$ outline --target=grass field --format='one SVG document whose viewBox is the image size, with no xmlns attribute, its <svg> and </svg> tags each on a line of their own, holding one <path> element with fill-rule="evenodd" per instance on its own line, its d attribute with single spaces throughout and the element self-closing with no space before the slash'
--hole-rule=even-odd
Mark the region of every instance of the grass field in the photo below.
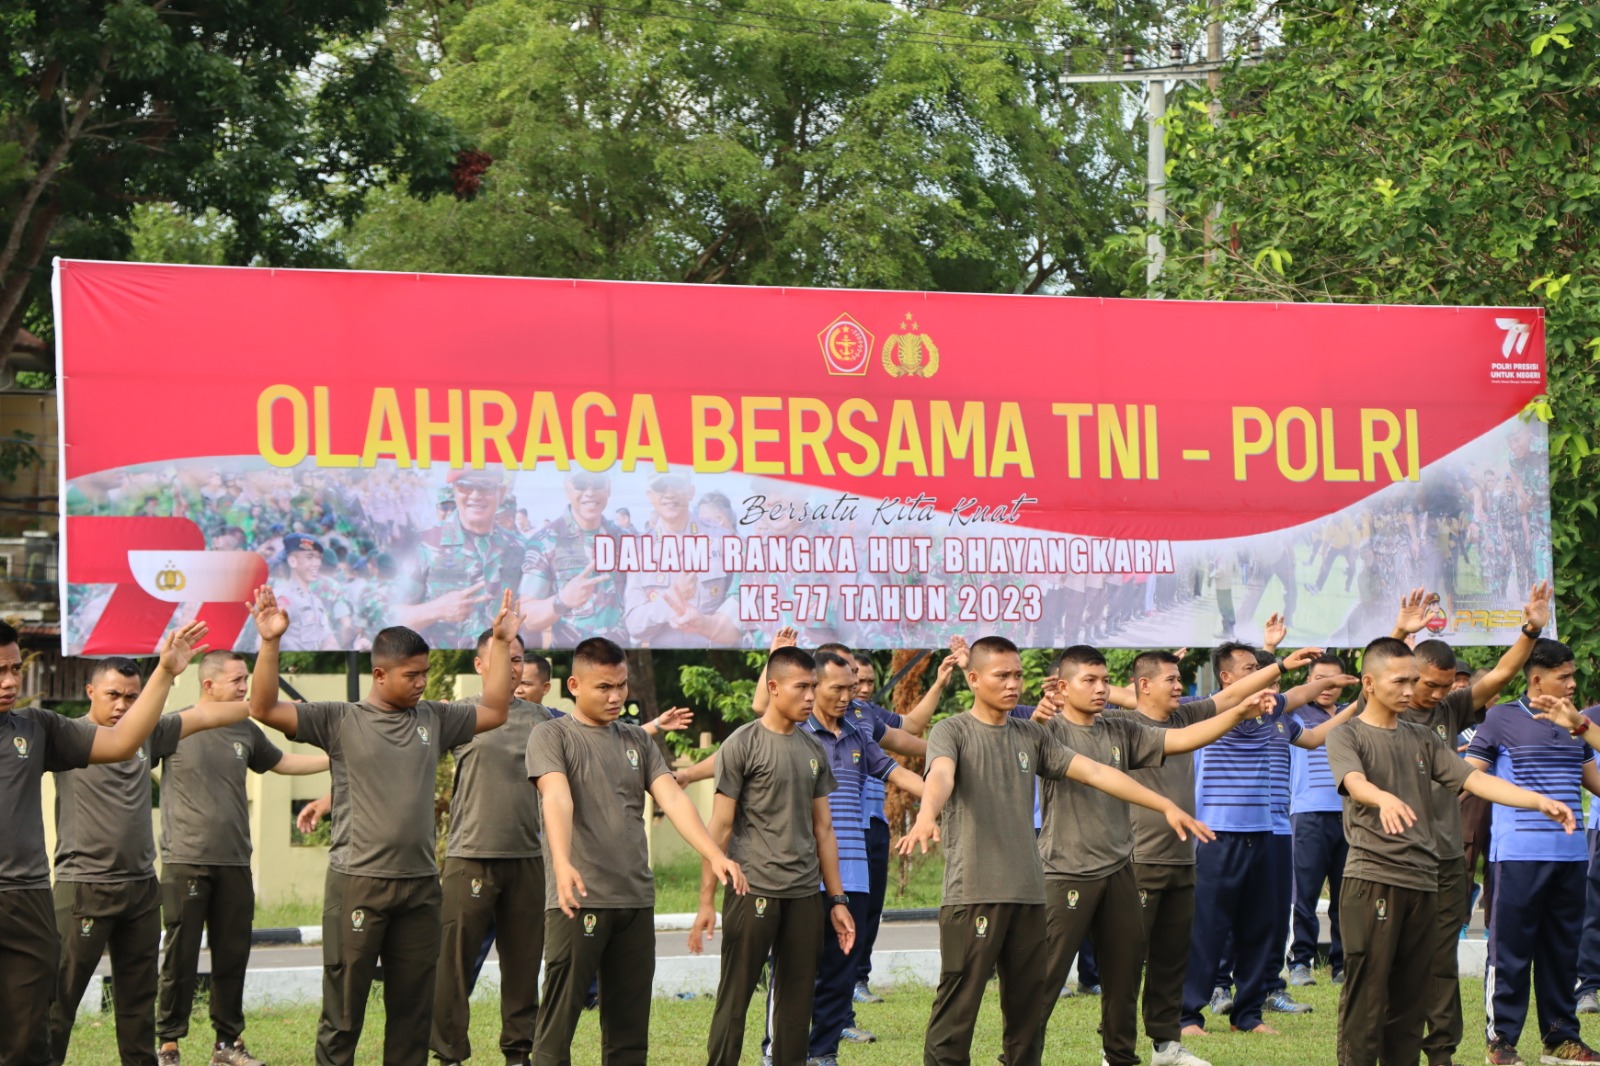
<svg viewBox="0 0 1600 1066">
<path fill-rule="evenodd" d="M 1317 1066 L 1333 1062 L 1337 990 L 1326 984 L 1296 991 L 1297 997 L 1315 1005 L 1314 1014 L 1296 1017 L 1268 1016 L 1284 1035 L 1272 1037 L 1218 1032 L 1189 1044 L 1217 1066 Z M 876 1045 L 846 1045 L 840 1057 L 842 1066 L 903 1066 L 919 1062 L 932 991 L 915 986 L 889 992 L 885 1003 L 858 1009 L 858 1022 L 879 1035 Z M 713 1001 L 704 997 L 690 1001 L 658 1000 L 653 1006 L 651 1062 L 657 1066 L 700 1066 L 705 1060 L 705 1035 L 709 1030 Z M 274 1066 L 295 1066 L 311 1062 L 318 1014 L 315 1007 L 253 1012 L 246 1037 L 252 1050 Z M 1051 1027 L 1045 1062 L 1098 1066 L 1098 998 L 1077 997 L 1059 1002 Z M 67 1066 L 99 1066 L 117 1061 L 114 1031 L 110 1019 L 77 1027 Z M 480 997 L 475 1006 L 471 1037 L 481 1066 L 499 1066 L 496 1001 Z M 1457 1060 L 1464 1064 L 1482 1061 L 1480 980 L 1463 980 L 1467 1036 Z M 974 1044 L 974 1062 L 992 1062 L 999 1051 L 999 1015 L 997 989 L 991 983 Z M 597 1015 L 585 1014 L 574 1045 L 573 1066 L 600 1066 Z M 376 1066 L 381 1062 L 382 1003 L 376 995 L 367 1016 L 367 1029 L 358 1064 Z M 202 1024 L 183 1046 L 185 1063 L 206 1063 L 208 1035 Z M 753 1009 L 744 1061 L 753 1065 L 759 1061 L 760 1007 Z M 1537 1062 L 1539 1050 L 1532 1006 L 1521 1052 L 1529 1062 Z M 1600 1018 L 1584 1018 L 1585 1038 L 1600 1039 Z M 196 1006 L 195 1022 L 204 1020 L 204 1006 Z M 1149 1045 L 1141 1044 L 1140 1054 L 1148 1063 Z"/>
</svg>

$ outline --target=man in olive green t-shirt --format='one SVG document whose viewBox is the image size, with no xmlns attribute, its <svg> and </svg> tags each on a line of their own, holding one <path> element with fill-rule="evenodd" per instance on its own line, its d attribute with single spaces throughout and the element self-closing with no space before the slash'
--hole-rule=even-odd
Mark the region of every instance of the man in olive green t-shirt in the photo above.
<svg viewBox="0 0 1600 1066">
<path fill-rule="evenodd" d="M 519 621 L 514 595 L 506 590 L 489 640 L 483 692 L 475 706 L 422 700 L 428 677 L 428 644 L 415 632 L 400 626 L 383 629 L 372 639 L 372 685 L 364 702 L 295 704 L 278 699 L 279 639 L 290 624 L 268 587 L 257 590 L 256 621 L 261 640 L 251 695 L 251 715 L 289 737 L 326 750 L 331 762 L 333 835 L 326 878 L 323 927 L 324 985 L 315 1059 L 318 1066 L 349 1066 L 354 1062 L 373 978 L 380 961 L 384 972 L 385 1031 L 384 1060 L 387 1066 L 425 1066 L 431 1027 L 435 976 L 440 948 L 441 895 L 434 853 L 434 786 L 441 754 L 505 723 L 514 685 L 510 656 Z"/>
<path fill-rule="evenodd" d="M 473 974 L 488 934 L 494 933 L 500 961 L 501 1051 L 508 1062 L 523 1063 L 531 1056 L 538 1010 L 538 978 L 543 949 L 544 866 L 539 836 L 539 795 L 525 773 L 526 751 L 531 731 L 553 717 L 541 704 L 513 699 L 506 724 L 454 748 L 455 776 L 450 809 L 450 826 L 443 875 L 443 936 L 435 993 L 431 1048 L 443 1064 L 457 1064 L 473 1057 L 468 1032 Z M 488 666 L 486 655 L 491 631 L 479 635 L 474 666 L 481 677 Z M 511 643 L 511 670 L 520 682 L 525 659 L 520 637 Z"/>
<path fill-rule="evenodd" d="M 711 840 L 695 808 L 676 783 L 655 742 L 641 728 L 617 721 L 628 694 L 628 669 L 623 649 L 606 638 L 594 637 L 577 644 L 568 683 L 575 711 L 531 731 L 525 768 L 540 794 L 546 856 L 545 990 L 535 1038 L 535 1066 L 565 1066 L 590 983 L 598 974 L 603 1066 L 645 1066 L 649 1048 L 649 1017 L 654 968 L 654 887 L 644 823 L 645 798 L 648 794 L 689 845 L 711 864 L 716 879 L 742 895 L 747 886 L 742 871 Z"/>
<path fill-rule="evenodd" d="M 729 893 L 724 900 L 721 972 L 708 1044 L 709 1066 L 738 1066 L 749 1002 L 770 954 L 772 959 L 771 1058 L 775 1066 L 805 1066 L 815 979 L 828 923 L 848 954 L 856 931 L 842 883 L 828 797 L 838 786 L 821 745 L 800 726 L 812 716 L 817 698 L 817 665 L 809 654 L 790 646 L 771 653 L 765 674 L 769 700 L 762 717 L 737 729 L 718 749 L 716 794 L 709 832 L 712 839 L 742 866 L 751 891 L 744 896 Z M 709 863 L 703 866 L 699 912 L 689 935 L 689 950 L 698 955 L 715 928 L 714 900 L 717 880 Z M 818 885 L 826 885 L 826 910 Z"/>
<path fill-rule="evenodd" d="M 187 737 L 161 761 L 161 894 L 165 936 L 156 1016 L 160 1066 L 178 1066 L 180 1040 L 187 1035 L 196 992 L 202 936 L 207 939 L 211 956 L 209 1010 L 214 1033 L 211 1066 L 253 1066 L 257 1061 L 244 1046 L 243 988 L 250 955 L 255 896 L 250 864 L 252 851 L 246 783 L 247 772 L 308 775 L 327 771 L 327 756 L 284 754 L 253 721 L 245 720 Z M 207 654 L 198 665 L 201 693 L 195 707 L 227 703 L 245 706 L 250 675 L 242 655 L 220 649 Z"/>
<path fill-rule="evenodd" d="M 1022 661 L 1015 644 L 991 635 L 972 644 L 966 676 L 974 697 L 971 710 L 938 723 L 929 735 L 926 789 L 916 823 L 900 844 L 901 855 L 943 839 L 945 858 L 944 890 L 940 913 L 941 976 L 925 1038 L 923 1066 L 953 1066 L 969 1063 L 973 1033 L 988 977 L 999 968 L 1004 1054 L 1008 1066 L 1039 1066 L 1042 1059 L 1045 1022 L 1060 986 L 1051 987 L 1045 970 L 1048 956 L 1044 870 L 1032 829 L 1034 779 L 1072 779 L 1127 801 L 1162 807 L 1177 834 L 1207 835 L 1194 819 L 1115 769 L 1087 759 L 1051 738 L 1042 725 L 1013 716 L 1022 688 Z"/>
<path fill-rule="evenodd" d="M 1474 769 L 1425 727 L 1401 718 L 1420 680 L 1415 655 L 1403 642 L 1387 636 L 1368 644 L 1362 658 L 1362 713 L 1332 731 L 1327 742 L 1330 771 L 1344 799 L 1344 828 L 1350 847 L 1340 901 L 1346 977 L 1338 1012 L 1337 1060 L 1340 1066 L 1374 1066 L 1378 1063 L 1416 1063 L 1421 1054 L 1427 1002 L 1417 991 L 1426 989 L 1433 958 L 1439 873 L 1433 794 L 1435 786 L 1476 795 L 1495 803 L 1539 811 L 1573 832 L 1574 816 L 1568 806 Z"/>
<path fill-rule="evenodd" d="M 1131 805 L 1094 788 L 1064 780 L 1041 783 L 1042 830 L 1038 838 L 1046 879 L 1046 916 L 1049 945 L 1047 977 L 1052 986 L 1061 987 L 1085 938 L 1114 949 L 1100 954 L 1102 1034 L 1105 1061 L 1111 1066 L 1137 1064 L 1137 998 L 1146 942 L 1142 900 L 1132 866 L 1134 831 Z M 1302 649 L 1283 661 L 1258 670 L 1207 701 L 1220 710 L 1180 730 L 1148 727 L 1137 715 L 1104 715 L 1109 688 L 1106 660 L 1096 648 L 1080 645 L 1066 649 L 1056 661 L 1050 688 L 1033 715 L 1057 741 L 1087 757 L 1120 770 L 1133 771 L 1160 766 L 1168 755 L 1184 755 L 1215 741 L 1259 709 L 1248 698 L 1276 683 L 1285 671 L 1312 661 L 1321 649 Z M 1171 806 L 1188 813 L 1178 799 L 1151 789 L 1163 802 L 1140 804 L 1156 818 L 1168 818 Z M 1173 1048 L 1157 1051 L 1157 1060 L 1181 1062 Z M 1047 1021 L 1054 1000 L 1046 1005 Z"/>
</svg>

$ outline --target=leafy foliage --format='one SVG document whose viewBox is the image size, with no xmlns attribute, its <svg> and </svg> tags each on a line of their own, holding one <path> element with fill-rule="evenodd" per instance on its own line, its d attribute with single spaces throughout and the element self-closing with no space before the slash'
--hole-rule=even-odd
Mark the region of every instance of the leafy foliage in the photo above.
<svg viewBox="0 0 1600 1066">
<path fill-rule="evenodd" d="M 1528 413 L 1550 421 L 1554 553 L 1561 627 L 1589 668 L 1600 655 L 1600 569 L 1592 564 L 1592 546 L 1600 540 L 1597 356 L 1600 345 L 1600 169 L 1594 132 L 1600 122 L 1600 51 L 1595 8 L 1574 4 L 1536 5 L 1510 0 L 1419 0 L 1406 4 L 1293 0 L 1278 5 L 1283 46 L 1260 65 L 1228 71 L 1223 81 L 1222 120 L 1215 125 L 1193 94 L 1169 116 L 1171 227 L 1165 288 L 1172 296 L 1469 305 L 1541 305 L 1546 312 L 1550 395 Z M 1414 368 L 1448 391 L 1453 368 Z M 1214 210 L 1216 243 L 1204 242 L 1205 216 Z M 1229 14 L 1248 18 L 1257 5 L 1235 4 Z"/>
<path fill-rule="evenodd" d="M 1125 187 L 1135 146 L 1113 89 L 1063 89 L 1057 82 L 1063 51 L 1041 43 L 1099 37 L 1098 5 L 1048 0 L 997 10 L 894 5 L 870 0 L 773 0 L 755 7 L 738 0 L 604 4 L 567 0 L 481 0 L 468 9 L 448 4 L 437 22 L 412 17 L 403 26 L 424 51 L 439 50 L 438 76 L 423 98 L 495 158 L 475 202 L 421 201 L 397 183 L 347 237 L 352 261 L 368 268 L 756 284 L 958 289 L 990 292 L 1107 291 L 1111 276 L 1089 259 L 1103 235 L 1130 220 L 1135 206 Z"/>
<path fill-rule="evenodd" d="M 122 258 L 130 252 L 130 216 L 137 205 L 161 203 L 193 217 L 224 221 L 219 242 L 225 262 L 293 265 L 337 263 L 327 234 L 356 215 L 370 185 L 401 176 L 418 196 L 450 190 L 457 143 L 446 122 L 411 101 L 412 84 L 387 49 L 369 37 L 389 11 L 385 0 L 332 0 L 307 6 L 282 0 L 254 0 L 246 4 L 207 0 L 172 6 L 167 0 L 96 0 L 78 3 L 0 0 L 0 52 L 7 60 L 0 86 L 0 353 L 8 352 L 21 324 L 48 338 L 48 264 L 52 255 Z"/>
</svg>

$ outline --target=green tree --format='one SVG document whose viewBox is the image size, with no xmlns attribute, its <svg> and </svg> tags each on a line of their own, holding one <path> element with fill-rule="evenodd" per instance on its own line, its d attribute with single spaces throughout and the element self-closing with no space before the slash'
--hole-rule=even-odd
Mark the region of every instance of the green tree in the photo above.
<svg viewBox="0 0 1600 1066">
<path fill-rule="evenodd" d="M 1283 43 L 1263 63 L 1229 71 L 1223 80 L 1222 120 L 1214 124 L 1194 96 L 1168 120 L 1172 222 L 1164 287 L 1172 296 L 1465 305 L 1543 305 L 1546 312 L 1550 394 L 1527 413 L 1549 421 L 1553 545 L 1561 626 L 1589 669 L 1600 657 L 1600 569 L 1592 562 L 1592 545 L 1600 543 L 1597 357 L 1600 353 L 1600 177 L 1595 130 L 1600 127 L 1600 61 L 1595 8 L 1573 4 L 1538 5 L 1510 0 L 1419 0 L 1402 4 L 1297 0 L 1276 5 Z M 1452 367 L 1411 367 L 1448 390 Z M 1215 209 L 1215 243 L 1203 241 L 1204 218 Z M 1227 14 L 1246 18 L 1257 5 L 1241 4 Z"/>
<path fill-rule="evenodd" d="M 23 323 L 49 336 L 48 275 L 53 254 L 121 258 L 130 251 L 130 214 L 138 204 L 171 204 L 180 212 L 219 223 L 225 262 L 289 265 L 337 262 L 326 236 L 355 216 L 370 185 L 400 175 L 419 196 L 449 190 L 458 146 L 445 121 L 411 102 L 412 83 L 371 35 L 390 12 L 386 0 L 334 0 L 308 5 L 279 0 L 170 2 L 163 0 L 0 0 L 0 53 L 9 58 L 0 85 L 0 366 Z"/>
<path fill-rule="evenodd" d="M 473 204 L 421 200 L 397 182 L 347 236 L 352 262 L 370 268 L 755 284 L 865 286 L 1011 292 L 1106 292 L 1113 274 L 1090 259 L 1105 234 L 1130 221 L 1135 205 L 1126 188 L 1136 145 L 1115 89 L 1061 87 L 1056 79 L 1074 42 L 1099 40 L 1106 30 L 1097 3 L 1036 2 L 1017 5 L 903 6 L 865 0 L 770 0 L 758 6 L 734 0 L 691 5 L 684 0 L 481 0 L 465 12 L 450 4 L 438 24 L 414 16 L 401 27 L 441 55 L 424 99 L 495 158 Z"/>
</svg>

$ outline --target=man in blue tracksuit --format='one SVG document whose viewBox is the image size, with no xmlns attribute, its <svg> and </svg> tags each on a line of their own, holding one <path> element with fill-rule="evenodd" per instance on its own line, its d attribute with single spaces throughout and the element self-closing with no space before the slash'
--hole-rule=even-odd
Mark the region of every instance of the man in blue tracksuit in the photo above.
<svg viewBox="0 0 1600 1066">
<path fill-rule="evenodd" d="M 1583 835 L 1548 830 L 1546 819 L 1497 805 L 1490 856 L 1495 884 L 1485 988 L 1487 1062 L 1494 1066 L 1521 1066 L 1516 1049 L 1526 1018 L 1530 985 L 1536 989 L 1543 1064 L 1600 1063 L 1600 1055 L 1583 1044 L 1576 1015 L 1577 937 L 1583 918 L 1587 858 Z M 1465 754 L 1469 764 L 1522 787 L 1548 794 L 1579 813 L 1582 788 L 1600 793 L 1600 770 L 1596 769 L 1593 744 L 1599 743 L 1583 718 L 1569 708 L 1576 687 L 1574 654 L 1567 646 L 1555 640 L 1538 639 L 1526 663 L 1527 697 L 1490 708 Z M 1567 701 L 1568 717 L 1559 717 L 1549 705 L 1554 700 Z"/>
<path fill-rule="evenodd" d="M 1293 900 L 1293 939 L 1289 956 L 1289 984 L 1299 986 L 1315 984 L 1312 972 L 1320 936 L 1317 908 L 1324 882 L 1329 886 L 1331 941 L 1328 963 L 1334 984 L 1343 983 L 1343 954 L 1339 921 L 1339 894 L 1348 847 L 1342 824 L 1343 802 L 1329 768 L 1326 749 L 1292 749 L 1290 814 L 1293 830 L 1294 895 Z M 1339 692 L 1330 688 L 1297 712 L 1302 725 L 1313 728 L 1327 722 L 1336 711 Z M 1313 679 L 1347 673 L 1340 657 L 1326 653 L 1312 663 L 1309 678 Z"/>
<path fill-rule="evenodd" d="M 1308 703 L 1325 688 L 1340 688 L 1354 679 L 1339 677 L 1299 686 L 1286 695 L 1269 688 L 1260 698 L 1271 701 L 1270 714 L 1240 725 L 1195 755 L 1197 816 L 1216 833 L 1217 840 L 1197 850 L 1195 916 L 1184 989 L 1182 1022 L 1184 1035 L 1204 1034 L 1202 1011 L 1211 1000 L 1220 960 L 1231 934 L 1239 984 L 1230 1013 L 1233 1029 L 1269 1034 L 1277 1032 L 1260 1018 L 1273 981 L 1281 967 L 1282 947 L 1288 932 L 1277 927 L 1274 907 L 1260 905 L 1263 885 L 1271 898 L 1291 895 L 1291 885 L 1281 884 L 1273 859 L 1272 746 L 1280 741 L 1300 747 L 1320 747 L 1330 730 L 1351 716 L 1349 709 L 1312 730 L 1305 730 L 1295 718 L 1283 713 Z M 1248 645 L 1230 642 L 1213 650 L 1213 668 L 1220 684 L 1229 685 L 1257 668 L 1256 651 Z"/>
</svg>

